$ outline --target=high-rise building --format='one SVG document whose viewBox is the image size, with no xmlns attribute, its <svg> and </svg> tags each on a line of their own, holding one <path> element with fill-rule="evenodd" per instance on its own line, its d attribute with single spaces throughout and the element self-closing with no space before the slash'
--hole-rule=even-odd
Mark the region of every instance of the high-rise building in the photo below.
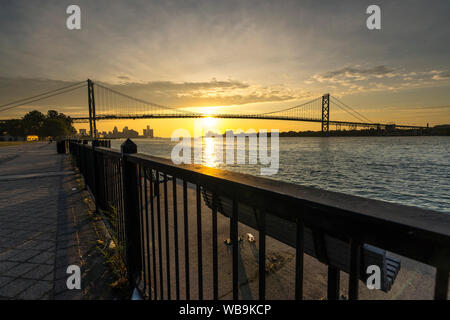
<svg viewBox="0 0 450 320">
<path fill-rule="evenodd" d="M 146 129 L 143 129 L 143 136 L 149 138 L 153 138 L 153 128 L 152 130 L 148 124 Z"/>
</svg>

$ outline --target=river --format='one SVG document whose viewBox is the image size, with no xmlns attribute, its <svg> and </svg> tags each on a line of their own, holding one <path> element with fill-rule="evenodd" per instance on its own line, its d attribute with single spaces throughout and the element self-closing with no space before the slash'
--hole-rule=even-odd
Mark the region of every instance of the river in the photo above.
<svg viewBox="0 0 450 320">
<path fill-rule="evenodd" d="M 450 137 L 330 137 L 326 138 L 316 137 L 291 137 L 279 139 L 279 173 L 265 177 L 293 183 L 370 198 L 450 213 Z M 260 175 L 260 168 L 265 165 L 234 165 L 220 164 L 214 151 L 215 138 L 205 138 L 203 142 L 203 165 L 256 175 Z M 173 148 L 177 143 L 167 139 L 133 139 L 138 146 L 138 152 L 169 158 Z M 112 148 L 119 148 L 123 140 L 112 140 Z"/>
</svg>

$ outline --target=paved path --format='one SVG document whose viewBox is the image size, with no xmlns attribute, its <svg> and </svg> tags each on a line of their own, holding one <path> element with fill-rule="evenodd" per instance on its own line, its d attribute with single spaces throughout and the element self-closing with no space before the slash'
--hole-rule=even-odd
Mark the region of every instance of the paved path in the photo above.
<svg viewBox="0 0 450 320">
<path fill-rule="evenodd" d="M 82 200 L 77 177 L 73 171 L 68 156 L 56 154 L 56 144 L 34 143 L 0 148 L 0 299 L 71 299 L 94 298 L 111 298 L 111 294 L 105 286 L 106 281 L 100 285 L 91 279 L 101 279 L 107 277 L 108 272 L 103 265 L 101 256 L 96 247 L 96 234 L 88 214 L 88 210 Z M 71 263 L 80 266 L 82 271 L 82 290 L 68 290 L 66 284 L 67 277 L 66 270 Z"/>
</svg>

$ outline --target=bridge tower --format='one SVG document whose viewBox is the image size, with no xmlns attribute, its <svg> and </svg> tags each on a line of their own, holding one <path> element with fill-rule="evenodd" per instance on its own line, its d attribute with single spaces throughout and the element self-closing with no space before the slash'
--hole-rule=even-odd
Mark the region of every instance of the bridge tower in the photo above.
<svg viewBox="0 0 450 320">
<path fill-rule="evenodd" d="M 91 138 L 95 138 L 96 136 L 97 131 L 96 126 L 96 121 L 95 104 L 94 87 L 93 82 L 89 79 L 87 80 L 88 86 L 88 94 L 89 114 L 89 118 L 90 134 Z"/>
<path fill-rule="evenodd" d="M 327 93 L 322 96 L 322 128 L 321 132 L 326 132 L 327 135 L 329 132 L 329 120 L 330 100 L 330 95 Z"/>
</svg>

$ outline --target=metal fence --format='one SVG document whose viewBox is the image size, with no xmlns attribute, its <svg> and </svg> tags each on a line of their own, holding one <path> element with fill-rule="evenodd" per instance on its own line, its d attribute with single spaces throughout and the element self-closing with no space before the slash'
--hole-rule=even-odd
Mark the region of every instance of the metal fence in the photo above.
<svg viewBox="0 0 450 320">
<path fill-rule="evenodd" d="M 266 292 L 266 242 L 268 217 L 279 219 L 294 226 L 295 237 L 292 241 L 295 248 L 295 299 L 303 299 L 303 262 L 305 251 L 305 229 L 321 236 L 331 236 L 349 245 L 347 255 L 349 268 L 348 299 L 358 299 L 358 283 L 362 276 L 361 262 L 364 243 L 376 246 L 432 266 L 436 268 L 434 299 L 447 299 L 450 258 L 450 216 L 443 213 L 315 189 L 282 182 L 195 165 L 175 165 L 169 160 L 137 153 L 137 146 L 129 139 L 122 145 L 121 153 L 101 146 L 95 140 L 92 146 L 75 141 L 69 141 L 69 150 L 87 185 L 94 197 L 98 208 L 106 212 L 110 220 L 115 240 L 122 251 L 131 283 L 140 290 L 142 296 L 147 299 L 204 299 L 204 289 L 213 291 L 207 295 L 215 299 L 219 298 L 218 235 L 217 224 L 218 211 L 223 212 L 224 199 L 229 199 L 229 232 L 232 270 L 231 283 L 233 300 L 239 298 L 238 270 L 239 248 L 238 223 L 247 223 L 242 210 L 252 208 L 257 222 L 251 226 L 258 229 L 258 287 L 259 299 L 264 299 Z M 340 287 L 340 270 L 335 266 L 328 264 L 328 299 L 338 299 Z M 202 213 L 202 195 L 205 201 L 209 199 L 210 209 L 207 228 Z M 188 210 L 194 210 L 196 241 L 192 241 L 189 220 Z M 209 239 L 212 250 L 211 254 L 204 256 L 204 239 Z M 191 267 L 197 271 L 193 280 Z M 196 296 L 190 295 L 194 285 Z M 205 267 L 204 261 L 212 261 Z M 184 268 L 179 268 L 182 259 Z M 196 256 L 192 256 L 194 246 Z M 212 282 L 204 286 L 206 280 Z"/>
</svg>

